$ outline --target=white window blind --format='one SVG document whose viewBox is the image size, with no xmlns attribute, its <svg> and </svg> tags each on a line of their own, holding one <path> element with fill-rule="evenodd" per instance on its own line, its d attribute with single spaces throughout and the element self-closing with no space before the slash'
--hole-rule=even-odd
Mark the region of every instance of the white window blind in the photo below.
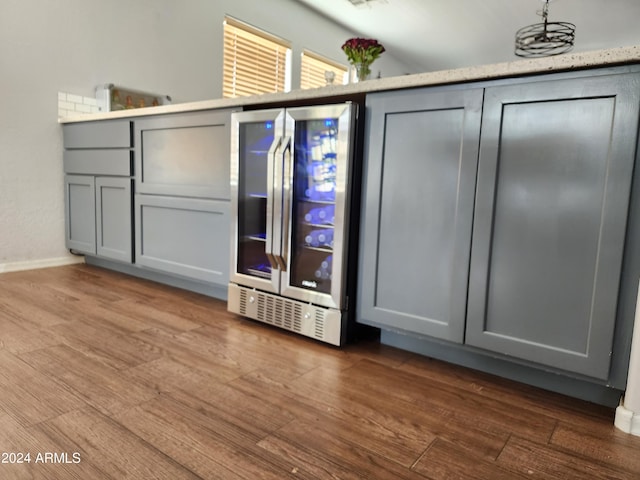
<svg viewBox="0 0 640 480">
<path fill-rule="evenodd" d="M 333 72 L 334 76 L 333 84 L 344 84 L 346 80 L 348 71 L 347 67 L 316 54 L 306 50 L 302 53 L 301 60 L 301 89 L 315 88 L 327 85 L 327 81 L 325 75 L 327 71 Z"/>
<path fill-rule="evenodd" d="M 290 44 L 279 38 L 249 26 L 227 16 L 224 23 L 224 53 L 223 76 L 223 97 L 228 98 L 265 93 L 285 91 L 288 69 L 287 65 L 290 54 Z"/>
</svg>

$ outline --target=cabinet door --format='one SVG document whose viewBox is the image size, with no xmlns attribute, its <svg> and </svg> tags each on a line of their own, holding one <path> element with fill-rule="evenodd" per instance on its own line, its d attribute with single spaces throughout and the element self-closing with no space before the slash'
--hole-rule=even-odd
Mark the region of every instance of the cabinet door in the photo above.
<svg viewBox="0 0 640 480">
<path fill-rule="evenodd" d="M 135 195 L 136 263 L 148 267 L 193 279 L 227 286 L 229 278 L 229 255 L 230 243 L 229 202 L 173 197 Z"/>
<path fill-rule="evenodd" d="M 96 227 L 95 204 L 95 188 L 93 176 L 75 175 L 65 175 L 65 207 L 66 247 L 82 253 L 96 254 Z"/>
<path fill-rule="evenodd" d="M 367 140 L 364 170 L 364 203 L 360 243 L 360 261 L 358 303 L 358 322 L 389 327 L 459 342 L 463 342 L 475 182 L 479 143 L 482 90 L 430 89 L 369 95 L 367 99 Z"/>
<path fill-rule="evenodd" d="M 638 78 L 629 74 L 573 80 L 563 80 L 490 88 L 485 95 L 471 264 L 466 342 L 482 348 L 601 379 L 607 379 L 614 327 L 629 196 L 638 127 Z"/>
<path fill-rule="evenodd" d="M 96 213 L 97 253 L 100 256 L 130 263 L 132 259 L 132 244 L 133 240 L 132 231 L 132 192 L 131 188 L 132 180 L 128 178 L 106 177 L 97 177 L 95 181 L 96 197 Z"/>
<path fill-rule="evenodd" d="M 136 192 L 147 194 L 194 197 L 230 200 L 230 110 L 200 112 L 161 116 L 135 121 L 135 148 Z"/>
</svg>

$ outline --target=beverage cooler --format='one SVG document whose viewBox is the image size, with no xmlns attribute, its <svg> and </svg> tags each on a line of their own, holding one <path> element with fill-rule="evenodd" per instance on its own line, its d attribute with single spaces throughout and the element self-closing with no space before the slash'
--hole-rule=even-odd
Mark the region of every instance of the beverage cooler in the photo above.
<svg viewBox="0 0 640 480">
<path fill-rule="evenodd" d="M 347 309 L 351 281 L 348 276 L 350 211 L 355 121 L 358 105 L 346 104 L 241 112 L 232 115 L 231 181 L 232 249 L 228 309 L 232 312 L 335 345 L 344 343 L 350 315 Z"/>
</svg>

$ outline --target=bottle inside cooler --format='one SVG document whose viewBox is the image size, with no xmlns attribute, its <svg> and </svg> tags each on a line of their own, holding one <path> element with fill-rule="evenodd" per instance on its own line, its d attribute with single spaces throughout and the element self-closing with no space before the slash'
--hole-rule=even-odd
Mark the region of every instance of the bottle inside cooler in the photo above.
<svg viewBox="0 0 640 480">
<path fill-rule="evenodd" d="M 315 277 L 320 280 L 330 280 L 332 276 L 332 255 L 328 255 L 320 264 L 318 268 L 315 272 Z"/>
<path fill-rule="evenodd" d="M 305 197 L 312 201 L 335 202 L 336 166 L 336 150 L 335 135 L 336 133 L 334 129 L 329 129 L 319 134 L 312 137 L 310 145 L 308 149 L 307 180 L 307 187 L 305 190 Z"/>
<path fill-rule="evenodd" d="M 315 225 L 333 225 L 335 216 L 335 205 L 326 205 L 324 206 L 312 207 L 305 215 L 305 221 L 310 224 Z"/>
<path fill-rule="evenodd" d="M 316 247 L 329 247 L 329 248 L 333 246 L 333 229 L 317 229 L 309 232 L 309 234 L 305 236 L 305 241 L 307 246 Z"/>
</svg>

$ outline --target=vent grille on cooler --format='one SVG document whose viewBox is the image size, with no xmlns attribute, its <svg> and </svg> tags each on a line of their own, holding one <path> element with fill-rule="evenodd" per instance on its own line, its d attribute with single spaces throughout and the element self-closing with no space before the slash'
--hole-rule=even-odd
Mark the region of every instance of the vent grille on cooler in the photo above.
<svg viewBox="0 0 640 480">
<path fill-rule="evenodd" d="M 280 301 L 276 301 L 274 305 L 274 315 L 272 319 L 272 323 L 280 327 L 284 327 L 284 312 L 285 308 L 284 302 Z"/>
<path fill-rule="evenodd" d="M 315 334 L 316 338 L 323 339 L 324 337 L 324 314 L 322 311 L 316 310 L 315 321 Z"/>
<path fill-rule="evenodd" d="M 237 313 L 271 325 L 324 341 L 329 341 L 333 343 L 333 339 L 327 339 L 332 330 L 328 329 L 326 311 L 322 308 L 262 292 L 240 288 Z"/>
<path fill-rule="evenodd" d="M 262 295 L 257 295 L 257 319 L 261 321 L 266 321 L 264 320 L 265 316 L 265 297 Z"/>
<path fill-rule="evenodd" d="M 289 301 L 283 298 L 257 293 L 257 320 L 299 333 L 302 331 L 302 307 L 295 302 Z"/>
<path fill-rule="evenodd" d="M 293 330 L 293 310 L 294 310 L 293 306 L 290 302 L 286 302 L 284 306 L 283 324 L 282 327 L 289 330 Z"/>
<path fill-rule="evenodd" d="M 299 304 L 294 304 L 293 330 L 297 332 L 302 331 L 302 306 Z"/>
<path fill-rule="evenodd" d="M 247 303 L 247 292 L 244 290 L 240 290 L 240 295 L 239 308 L 240 312 L 239 313 L 243 315 L 246 315 Z"/>
</svg>

